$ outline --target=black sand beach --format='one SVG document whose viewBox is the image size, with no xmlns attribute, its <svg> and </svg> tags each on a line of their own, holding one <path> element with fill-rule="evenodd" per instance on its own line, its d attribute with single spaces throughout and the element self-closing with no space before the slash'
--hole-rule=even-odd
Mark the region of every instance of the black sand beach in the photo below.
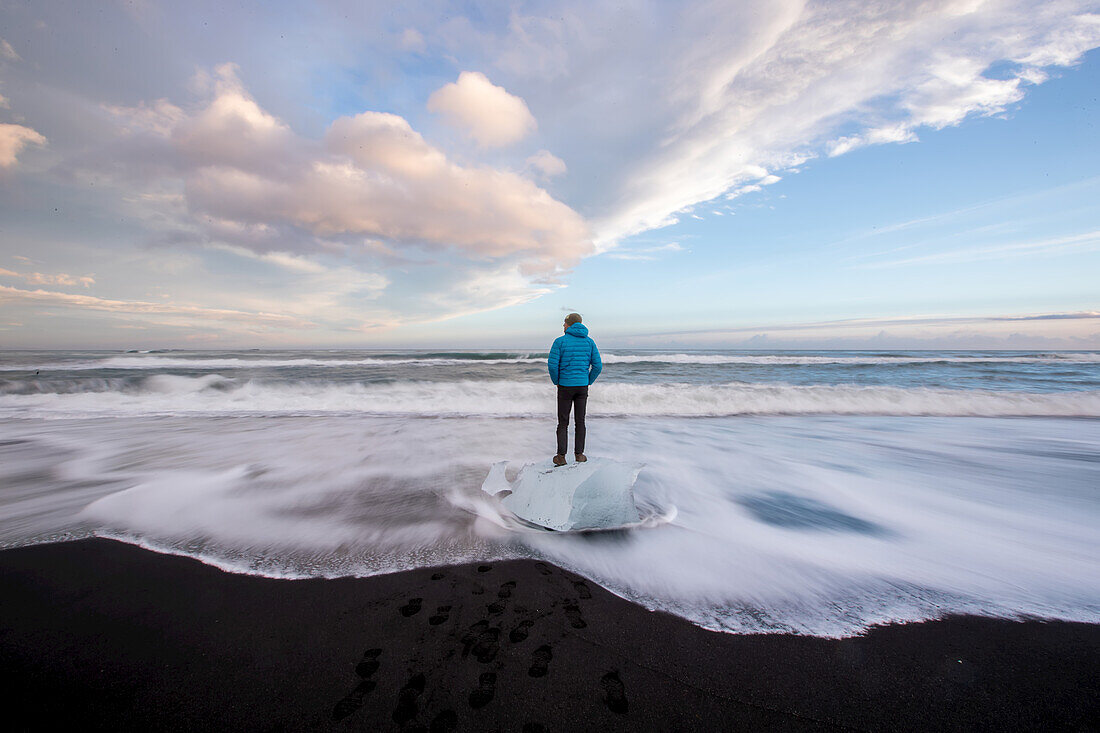
<svg viewBox="0 0 1100 733">
<path fill-rule="evenodd" d="M 840 728 L 866 730 L 1092 730 L 1100 728 L 1100 627 L 1083 624 L 1003 621 L 968 617 L 874 629 L 862 637 L 836 640 L 777 635 L 741 636 L 708 632 L 672 616 L 647 611 L 559 568 L 529 560 L 422 570 L 365 579 L 282 581 L 230 574 L 186 558 L 161 555 L 121 543 L 98 539 L 0 552 L 0 651 L 7 680 L 5 719 L 31 721 L 25 729 L 298 730 L 787 730 Z"/>
</svg>

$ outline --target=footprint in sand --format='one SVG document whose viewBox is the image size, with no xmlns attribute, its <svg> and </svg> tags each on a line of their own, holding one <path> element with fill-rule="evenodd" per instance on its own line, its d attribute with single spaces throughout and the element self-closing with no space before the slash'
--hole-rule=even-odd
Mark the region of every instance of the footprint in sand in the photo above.
<svg viewBox="0 0 1100 733">
<path fill-rule="evenodd" d="M 534 622 L 528 618 L 524 618 L 509 632 L 509 640 L 513 643 L 519 643 L 527 639 Z"/>
<path fill-rule="evenodd" d="M 495 694 L 496 674 L 492 672 L 485 672 L 480 675 L 478 688 L 469 694 L 469 704 L 471 708 L 476 709 L 483 707 L 492 701 Z"/>
<path fill-rule="evenodd" d="M 545 677 L 548 671 L 548 666 L 553 657 L 551 645 L 543 645 L 533 652 L 532 657 L 532 663 L 528 672 L 530 677 Z"/>
<path fill-rule="evenodd" d="M 335 705 L 332 714 L 333 721 L 340 721 L 347 717 L 363 706 L 365 696 L 375 689 L 377 682 L 370 680 L 363 680 L 346 696 Z"/>
<path fill-rule="evenodd" d="M 490 627 L 488 620 L 482 620 L 472 625 L 462 639 L 463 647 L 462 657 L 472 654 L 481 663 L 491 662 L 496 656 L 499 650 L 499 643 L 500 629 L 496 627 Z"/>
<path fill-rule="evenodd" d="M 592 596 L 590 590 L 584 581 L 577 580 L 572 583 L 580 599 L 590 599 Z"/>
<path fill-rule="evenodd" d="M 587 625 L 576 602 L 571 600 L 567 600 L 563 602 L 563 609 L 570 624 L 574 629 L 581 629 L 586 627 Z"/>
<path fill-rule="evenodd" d="M 378 684 L 374 681 L 367 679 L 375 673 L 379 667 L 378 658 L 383 651 L 378 648 L 373 648 L 365 651 L 360 662 L 356 665 L 355 672 L 362 680 L 352 691 L 335 705 L 332 714 L 333 720 L 338 721 L 346 718 L 361 707 L 367 694 L 374 690 Z"/>
<path fill-rule="evenodd" d="M 438 625 L 446 622 L 449 618 L 449 613 L 451 610 L 452 606 L 448 605 L 444 606 L 439 606 L 435 615 L 429 616 L 429 624 L 434 625 Z"/>
<path fill-rule="evenodd" d="M 403 724 L 414 718 L 418 712 L 417 699 L 424 691 L 426 682 L 423 674 L 417 672 L 398 693 L 398 703 L 392 714 L 393 720 L 399 724 Z"/>
<path fill-rule="evenodd" d="M 379 663 L 378 658 L 383 651 L 378 648 L 373 648 L 364 652 L 362 660 L 356 665 L 355 671 L 358 676 L 362 678 L 369 678 L 379 667 Z"/>
<path fill-rule="evenodd" d="M 492 569 L 492 565 L 481 565 L 477 567 L 477 572 L 482 573 L 488 572 Z"/>
<path fill-rule="evenodd" d="M 534 565 L 539 573 L 545 576 L 551 575 L 552 571 L 549 566 L 541 562 L 539 562 Z"/>
<path fill-rule="evenodd" d="M 601 679 L 600 685 L 603 690 L 605 697 L 605 703 L 611 711 L 617 714 L 625 714 L 628 710 L 628 704 L 625 695 L 625 688 L 621 681 L 617 671 L 610 671 L 604 675 Z"/>
<path fill-rule="evenodd" d="M 442 579 L 446 577 L 446 573 L 442 572 L 437 572 L 431 575 L 431 580 L 436 581 Z"/>
<path fill-rule="evenodd" d="M 407 604 L 399 608 L 402 615 L 406 617 L 410 617 L 421 611 L 422 598 L 412 598 L 408 600 Z"/>
<path fill-rule="evenodd" d="M 505 609 L 507 604 L 507 600 L 512 596 L 512 591 L 516 586 L 515 581 L 508 581 L 501 585 L 498 591 L 498 600 L 488 605 L 487 610 L 492 615 L 500 615 Z"/>
</svg>

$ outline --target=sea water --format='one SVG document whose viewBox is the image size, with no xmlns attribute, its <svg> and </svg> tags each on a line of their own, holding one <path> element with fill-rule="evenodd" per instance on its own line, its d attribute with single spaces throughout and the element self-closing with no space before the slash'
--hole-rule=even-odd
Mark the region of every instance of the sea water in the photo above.
<svg viewBox="0 0 1100 733">
<path fill-rule="evenodd" d="M 582 536 L 541 532 L 510 524 L 480 488 L 493 462 L 544 462 L 554 451 L 555 399 L 542 352 L 314 351 L 0 352 L 0 548 L 101 536 L 200 559 L 229 571 L 283 578 L 363 576 L 425 566 L 513 558 L 542 558 L 583 575 L 625 598 L 721 631 L 849 635 L 879 623 L 913 621 L 960 613 L 1100 622 L 1100 352 L 948 352 L 610 351 L 589 399 L 588 454 L 645 464 L 634 491 L 648 528 Z"/>
</svg>

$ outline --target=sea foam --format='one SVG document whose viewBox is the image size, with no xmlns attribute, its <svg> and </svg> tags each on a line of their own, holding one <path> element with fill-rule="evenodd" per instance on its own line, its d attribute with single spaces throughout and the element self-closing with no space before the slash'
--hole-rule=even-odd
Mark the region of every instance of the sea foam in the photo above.
<svg viewBox="0 0 1100 733">
<path fill-rule="evenodd" d="M 644 515 L 674 517 L 673 521 L 600 540 L 521 529 L 495 520 L 491 500 L 480 488 L 495 460 L 546 461 L 553 444 L 553 421 L 518 418 L 408 419 L 403 417 L 323 416 L 310 419 L 218 416 L 0 422 L 0 482 L 17 489 L 0 496 L 0 544 L 7 546 L 93 535 L 119 538 L 161 551 L 188 555 L 236 572 L 287 578 L 363 576 L 409 568 L 505 558 L 541 558 L 570 569 L 637 603 L 679 615 L 709 628 L 738 632 L 788 632 L 833 636 L 858 633 L 870 625 L 963 613 L 1100 622 L 1100 499 L 1094 490 L 1100 483 L 1100 420 L 856 417 L 624 418 L 591 422 L 588 454 L 644 463 L 634 493 Z"/>
<path fill-rule="evenodd" d="M 535 416 L 555 413 L 554 390 L 549 383 L 507 380 L 415 381 L 375 384 L 320 381 L 269 381 L 227 377 L 213 374 L 201 376 L 153 375 L 136 381 L 103 379 L 64 383 L 40 382 L 19 385 L 20 392 L 0 394 L 0 415 L 34 417 L 90 417 L 108 415 L 300 415 L 355 414 L 415 416 Z M 1100 389 L 1042 393 L 1015 391 L 969 390 L 843 385 L 631 383 L 607 381 L 592 386 L 588 407 L 590 416 L 657 416 L 712 417 L 739 415 L 897 415 L 950 416 L 1100 416 Z"/>
</svg>

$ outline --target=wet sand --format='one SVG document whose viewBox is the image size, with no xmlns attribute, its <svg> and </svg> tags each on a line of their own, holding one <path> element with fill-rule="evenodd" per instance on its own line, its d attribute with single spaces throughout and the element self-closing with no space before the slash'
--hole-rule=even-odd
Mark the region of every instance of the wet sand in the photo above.
<svg viewBox="0 0 1100 733">
<path fill-rule="evenodd" d="M 1025 729 L 1100 730 L 1100 625 L 958 617 L 934 622 L 876 628 L 861 637 L 839 640 L 781 635 L 733 635 L 708 632 L 671 615 L 646 610 L 557 567 L 530 560 L 420 570 L 365 579 L 282 581 L 230 574 L 187 558 L 161 555 L 105 539 L 0 551 L 0 652 L 7 679 L 5 719 L 32 721 L 28 729 L 445 730 L 551 731 L 580 730 Z"/>
</svg>

